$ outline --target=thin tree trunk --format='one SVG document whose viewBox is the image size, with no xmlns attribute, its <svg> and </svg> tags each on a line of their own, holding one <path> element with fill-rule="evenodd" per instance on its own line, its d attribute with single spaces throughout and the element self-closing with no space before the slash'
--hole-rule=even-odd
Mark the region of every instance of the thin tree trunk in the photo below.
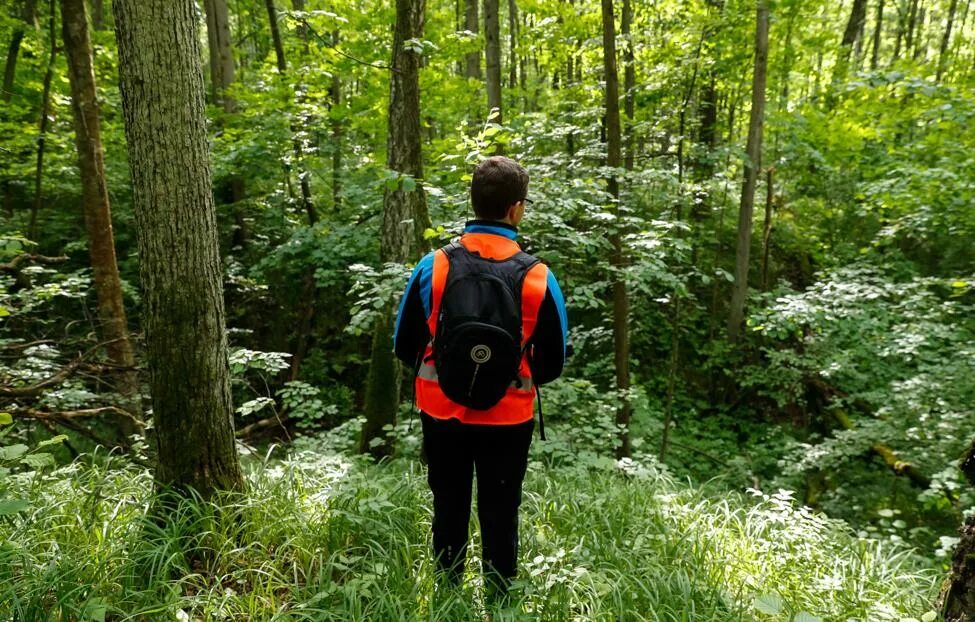
<svg viewBox="0 0 975 622">
<path fill-rule="evenodd" d="M 761 149 L 766 90 L 769 25 L 769 15 L 768 0 L 759 0 L 757 13 L 751 111 L 744 167 L 744 180 L 739 211 L 738 234 L 734 283 L 728 322 L 728 338 L 733 344 L 737 341 L 744 316 L 744 307 L 748 289 L 749 258 L 753 219 L 754 197 L 758 171 L 761 165 Z"/>
<path fill-rule="evenodd" d="M 18 24 L 13 31 L 6 58 L 2 89 L 0 93 L 0 101 L 11 102 L 12 91 L 16 70 L 17 61 L 21 44 L 26 32 L 26 27 L 32 27 L 35 23 L 36 0 L 25 0 L 22 13 L 23 24 Z"/>
<path fill-rule="evenodd" d="M 279 73 L 284 74 L 287 69 L 287 64 L 277 19 L 277 11 L 274 4 L 274 0 L 265 0 L 266 9 L 268 14 L 272 41 L 275 52 L 277 66 Z"/>
<path fill-rule="evenodd" d="M 957 9 L 958 0 L 951 0 L 949 7 L 946 27 L 942 37 L 937 70 L 937 80 L 940 81 L 947 67 L 948 53 L 953 25 Z"/>
<path fill-rule="evenodd" d="M 119 79 L 133 189 L 145 318 L 144 322 L 155 432 L 158 446 L 157 486 L 184 491 L 191 488 L 207 498 L 218 490 L 241 489 L 244 483 L 235 444 L 218 232 L 211 186 L 203 77 L 195 7 L 193 0 L 113 0 L 119 55 Z"/>
<path fill-rule="evenodd" d="M 766 192 L 765 215 L 763 227 L 763 253 L 761 275 L 762 292 L 768 291 L 770 247 L 772 228 L 774 187 L 773 182 L 774 168 L 770 167 L 767 171 L 766 183 L 767 185 Z"/>
<path fill-rule="evenodd" d="M 913 57 L 915 60 L 919 58 L 926 57 L 927 47 L 924 35 L 924 27 L 927 14 L 927 9 L 920 5 L 917 15 L 916 32 L 914 38 L 915 47 L 914 48 Z"/>
<path fill-rule="evenodd" d="M 915 29 L 917 20 L 919 4 L 919 0 L 911 0 L 906 31 L 905 44 L 906 55 L 911 55 L 914 48 L 914 43 Z"/>
<path fill-rule="evenodd" d="M 624 161 L 624 168 L 628 171 L 634 170 L 634 136 L 633 127 L 635 115 L 635 60 L 631 29 L 633 14 L 632 0 L 623 0 L 621 20 L 621 32 L 625 45 L 623 52 L 624 68 L 624 110 L 627 120 L 625 132 L 625 139 L 626 143 Z"/>
<path fill-rule="evenodd" d="M 396 21 L 394 31 L 388 118 L 387 168 L 413 180 L 413 185 L 403 181 L 394 189 L 385 191 L 380 249 L 381 261 L 404 263 L 417 257 L 428 246 L 422 232 L 431 225 L 421 181 L 423 176 L 421 144 L 419 76 L 421 58 L 413 49 L 404 45 L 407 40 L 423 37 L 425 0 L 396 0 Z M 360 439 L 360 451 L 378 458 L 393 453 L 392 440 L 384 430 L 385 426 L 395 424 L 401 386 L 401 369 L 390 348 L 393 326 L 392 305 L 383 308 L 375 330 L 365 396 L 365 421 Z"/>
<path fill-rule="evenodd" d="M 940 606 L 945 622 L 971 622 L 975 617 L 975 514 L 965 520 L 961 528 L 961 538 L 954 551 L 950 573 L 944 584 L 939 598 Z M 961 461 L 960 467 L 971 485 L 975 485 L 975 439 Z"/>
<path fill-rule="evenodd" d="M 493 121 L 499 124 L 503 123 L 502 106 L 501 61 L 499 7 L 499 0 L 484 0 L 483 8 L 484 14 L 485 40 L 486 74 L 486 82 L 489 111 L 496 111 Z"/>
<path fill-rule="evenodd" d="M 43 200 L 42 191 L 42 184 L 46 137 L 51 111 L 51 100 L 50 91 L 57 51 L 56 24 L 56 8 L 54 0 L 49 0 L 49 20 L 48 24 L 49 36 L 49 57 L 43 83 L 42 101 L 38 135 L 35 171 L 35 186 L 34 197 L 28 229 L 28 238 L 36 241 L 39 233 L 37 227 L 40 208 Z"/>
<path fill-rule="evenodd" d="M 72 105 L 81 182 L 83 210 L 89 242 L 89 250 L 97 301 L 101 338 L 108 343 L 106 351 L 111 362 L 124 370 L 119 375 L 119 392 L 125 400 L 124 409 L 137 419 L 141 419 L 141 407 L 138 382 L 132 345 L 129 337 L 115 250 L 111 214 L 100 131 L 100 122 L 93 65 L 93 56 L 86 17 L 84 0 L 60 0 L 62 19 L 62 32 L 72 94 Z M 127 436 L 137 431 L 131 420 L 123 418 L 122 432 Z"/>
<path fill-rule="evenodd" d="M 213 101 L 229 114 L 236 111 L 236 101 L 227 91 L 236 78 L 236 69 L 232 46 L 227 0 L 204 0 L 208 40 L 211 82 Z M 243 246 L 249 236 L 243 211 L 238 204 L 246 195 L 244 178 L 238 175 L 232 175 L 225 181 L 229 187 L 234 223 L 233 247 Z"/>
<path fill-rule="evenodd" d="M 619 442 L 616 451 L 618 457 L 629 457 L 632 452 L 629 430 L 632 408 L 628 394 L 630 385 L 629 370 L 628 297 L 624 273 L 625 263 L 623 245 L 619 182 L 614 170 L 608 180 L 608 190 L 612 197 L 615 220 L 614 227 L 610 237 L 612 246 L 611 263 L 614 269 L 613 284 L 613 311 L 614 363 L 617 388 L 620 400 L 616 414 L 616 423 L 620 427 Z M 606 121 L 607 167 L 618 169 L 621 163 L 621 128 L 619 102 L 619 88 L 616 51 L 616 35 L 612 0 L 601 0 L 602 18 Z"/>
<path fill-rule="evenodd" d="M 517 20 L 518 12 L 516 0 L 508 0 L 509 47 L 508 67 L 509 71 L 509 88 L 514 89 L 518 88 L 518 81 L 517 77 L 518 61 L 516 52 L 518 32 L 518 24 Z"/>
<path fill-rule="evenodd" d="M 101 31 L 105 29 L 104 22 L 104 0 L 91 0 L 91 14 L 92 28 L 96 31 Z"/>
<path fill-rule="evenodd" d="M 873 37 L 870 68 L 873 72 L 878 68 L 879 60 L 879 54 L 882 37 L 883 15 L 885 0 L 878 0 Z"/>
<path fill-rule="evenodd" d="M 480 33 L 478 0 L 465 0 L 465 29 L 470 32 L 476 34 Z M 479 48 L 478 50 L 467 53 L 465 57 L 465 77 L 481 80 L 481 52 Z"/>
<path fill-rule="evenodd" d="M 318 215 L 312 200 L 309 176 L 304 162 L 302 145 L 299 137 L 300 129 L 300 124 L 297 120 L 292 122 L 290 129 L 293 135 L 293 154 L 297 167 L 302 199 L 302 205 L 307 217 L 309 225 L 314 225 L 318 219 Z M 270 30 L 275 51 L 276 65 L 280 76 L 284 76 L 287 72 L 287 62 L 277 21 L 277 11 L 273 0 L 264 0 L 269 19 Z M 299 105 L 303 102 L 303 96 L 298 95 Z"/>
<path fill-rule="evenodd" d="M 846 25 L 838 53 L 836 66 L 832 78 L 832 84 L 827 99 L 827 103 L 830 108 L 835 102 L 835 92 L 837 85 L 845 79 L 851 63 L 851 54 L 855 49 L 859 51 L 861 38 L 866 17 L 867 0 L 854 0 L 849 18 Z"/>
<path fill-rule="evenodd" d="M 226 93 L 226 89 L 234 82 L 236 69 L 232 49 L 227 0 L 204 0 L 209 48 L 211 83 L 214 102 L 218 103 L 225 111 L 230 112 L 234 111 L 237 103 Z"/>
</svg>

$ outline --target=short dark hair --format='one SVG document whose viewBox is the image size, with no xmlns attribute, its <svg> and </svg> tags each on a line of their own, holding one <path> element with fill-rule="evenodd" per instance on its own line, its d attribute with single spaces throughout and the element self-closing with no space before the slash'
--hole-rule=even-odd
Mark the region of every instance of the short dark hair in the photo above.
<svg viewBox="0 0 975 622">
<path fill-rule="evenodd" d="M 473 173 L 470 190 L 472 206 L 476 216 L 483 219 L 498 220 L 505 218 L 508 208 L 513 204 L 526 198 L 529 179 L 527 171 L 519 164 L 513 160 L 503 156 L 494 156 L 479 163 Z"/>
</svg>

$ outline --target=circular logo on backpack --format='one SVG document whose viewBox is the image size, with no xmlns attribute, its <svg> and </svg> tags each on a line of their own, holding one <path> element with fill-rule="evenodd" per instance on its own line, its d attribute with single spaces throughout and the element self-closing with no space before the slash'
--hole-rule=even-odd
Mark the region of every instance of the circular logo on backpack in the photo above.
<svg viewBox="0 0 975 622">
<path fill-rule="evenodd" d="M 491 359 L 492 353 L 490 348 L 485 345 L 476 345 L 471 349 L 470 356 L 473 361 L 478 364 L 482 364 L 487 362 Z"/>
</svg>

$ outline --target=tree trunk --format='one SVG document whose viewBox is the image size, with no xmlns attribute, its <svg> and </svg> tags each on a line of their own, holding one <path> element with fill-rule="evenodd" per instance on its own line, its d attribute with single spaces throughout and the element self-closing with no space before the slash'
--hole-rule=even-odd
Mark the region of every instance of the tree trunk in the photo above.
<svg viewBox="0 0 975 622">
<path fill-rule="evenodd" d="M 422 186 L 422 167 L 419 77 L 420 55 L 404 45 L 407 40 L 423 37 L 425 0 L 396 0 L 396 22 L 394 32 L 388 120 L 387 168 L 403 176 L 396 189 L 385 189 L 380 247 L 381 261 L 404 263 L 417 257 L 427 246 L 423 233 L 430 225 L 425 196 Z M 395 424 L 401 381 L 401 369 L 391 350 L 393 325 L 391 304 L 383 309 L 375 330 L 365 396 L 365 421 L 360 440 L 360 450 L 377 458 L 392 454 L 392 443 L 383 428 Z"/>
<path fill-rule="evenodd" d="M 847 22 L 842 39 L 832 80 L 832 86 L 829 101 L 833 102 L 833 91 L 838 83 L 845 79 L 850 67 L 850 57 L 854 47 L 858 49 L 866 18 L 867 0 L 854 0 L 850 16 Z"/>
<path fill-rule="evenodd" d="M 770 245 L 772 229 L 774 187 L 773 183 L 774 175 L 774 168 L 770 167 L 767 171 L 766 184 L 766 193 L 765 216 L 763 226 L 763 252 L 761 272 L 761 279 L 762 291 L 768 291 L 769 271 Z"/>
<path fill-rule="evenodd" d="M 232 47 L 227 0 L 203 0 L 206 16 L 212 95 L 213 101 L 229 114 L 236 110 L 236 101 L 226 91 L 235 80 L 235 63 Z M 234 221 L 234 233 L 231 245 L 235 247 L 242 246 L 248 237 L 247 227 L 243 211 L 237 204 L 245 198 L 246 194 L 244 178 L 238 175 L 231 175 L 225 181 L 229 190 L 229 202 L 233 205 L 232 210 Z"/>
<path fill-rule="evenodd" d="M 218 490 L 241 489 L 244 484 L 235 442 L 217 222 L 211 187 L 203 78 L 195 8 L 193 0 L 113 0 L 118 47 L 120 89 L 132 178 L 145 318 L 144 323 L 155 433 L 158 443 L 157 485 L 184 491 L 191 488 L 206 497 Z"/>
<path fill-rule="evenodd" d="M 477 35 L 480 31 L 479 20 L 478 0 L 465 0 L 465 29 Z M 465 57 L 465 77 L 481 80 L 481 50 L 468 52 Z"/>
<path fill-rule="evenodd" d="M 92 28 L 96 31 L 101 31 L 105 29 L 104 22 L 104 0 L 91 0 L 91 12 Z"/>
<path fill-rule="evenodd" d="M 916 31 L 914 37 L 914 41 L 915 45 L 913 55 L 915 60 L 926 56 L 927 47 L 924 35 L 924 27 L 927 14 L 927 9 L 921 6 L 918 10 L 916 24 Z"/>
<path fill-rule="evenodd" d="M 914 41 L 915 29 L 917 21 L 919 0 L 911 0 L 907 23 L 905 39 L 905 45 L 906 55 L 910 55 L 914 47 Z"/>
<path fill-rule="evenodd" d="M 518 63 L 516 49 L 517 45 L 518 29 L 517 17 L 518 15 L 516 0 L 508 0 L 509 47 L 509 55 L 508 59 L 509 67 L 509 88 L 514 89 L 518 87 L 517 71 Z"/>
<path fill-rule="evenodd" d="M 270 31 L 275 52 L 277 66 L 279 73 L 283 75 L 287 69 L 287 64 L 282 41 L 278 24 L 278 20 L 277 11 L 274 4 L 274 0 L 265 0 L 265 4 L 269 19 Z"/>
<path fill-rule="evenodd" d="M 291 124 L 290 129 L 293 135 L 293 154 L 297 168 L 303 208 L 306 214 L 309 225 L 314 225 L 318 220 L 318 215 L 312 200 L 309 176 L 304 162 L 303 151 L 299 135 L 301 129 L 299 121 L 295 120 Z M 269 19 L 269 26 L 275 52 L 276 64 L 279 74 L 283 78 L 287 71 L 287 63 L 277 19 L 277 11 L 273 0 L 266 0 L 265 4 Z M 298 98 L 299 105 L 305 100 L 299 93 Z"/>
<path fill-rule="evenodd" d="M 885 0 L 878 0 L 872 46 L 872 50 L 870 67 L 873 72 L 878 68 L 879 60 L 879 54 L 882 36 L 883 15 Z"/>
<path fill-rule="evenodd" d="M 946 27 L 942 37 L 937 70 L 937 80 L 940 81 L 947 67 L 948 53 L 953 25 L 957 9 L 958 0 L 951 0 L 948 11 Z"/>
<path fill-rule="evenodd" d="M 613 286 L 613 314 L 614 360 L 616 383 L 620 401 L 616 413 L 616 424 L 621 427 L 618 446 L 616 451 L 617 457 L 629 457 L 632 452 L 629 431 L 632 408 L 628 395 L 630 385 L 629 372 L 628 299 L 624 272 L 625 264 L 623 245 L 619 182 L 614 169 L 608 180 L 608 189 L 613 198 L 614 228 L 610 236 L 612 245 L 611 263 L 614 269 Z M 607 166 L 617 170 L 621 164 L 621 124 L 619 102 L 619 89 L 615 40 L 616 36 L 613 7 L 613 0 L 601 0 L 602 18 L 606 121 Z"/>
<path fill-rule="evenodd" d="M 235 81 L 235 64 L 233 55 L 229 22 L 229 12 L 226 0 L 204 0 L 204 5 L 206 16 L 212 95 L 215 102 L 228 112 L 232 112 L 236 108 L 236 103 L 225 91 Z"/>
<path fill-rule="evenodd" d="M 39 234 L 37 227 L 40 208 L 43 200 L 42 189 L 43 170 L 47 131 L 50 117 L 51 85 L 57 50 L 56 27 L 56 8 L 54 0 L 49 0 L 49 20 L 48 24 L 49 36 L 49 57 L 43 83 L 42 101 L 37 146 L 35 172 L 35 189 L 28 231 L 28 238 L 36 241 Z"/>
<path fill-rule="evenodd" d="M 972 622 L 975 618 L 975 514 L 964 521 L 961 530 L 961 540 L 957 545 L 953 555 L 951 571 L 943 586 L 940 598 L 940 606 L 945 622 Z M 971 485 L 975 485 L 975 439 L 962 460 L 960 467 Z"/>
<path fill-rule="evenodd" d="M 754 198 L 758 171 L 761 165 L 761 151 L 766 89 L 769 25 L 769 10 L 767 0 L 760 0 L 758 4 L 755 43 L 755 54 L 752 91 L 752 103 L 744 166 L 744 180 L 740 204 L 735 272 L 735 276 L 728 322 L 728 338 L 733 344 L 737 341 L 744 316 L 744 308 L 748 287 L 749 258 L 753 219 Z"/>
<path fill-rule="evenodd" d="M 111 362 L 123 369 L 119 376 L 119 392 L 125 400 L 124 409 L 137 419 L 141 419 L 141 404 L 133 350 L 129 337 L 115 250 L 111 215 L 100 130 L 100 122 L 93 65 L 93 53 L 88 31 L 84 0 L 60 0 L 64 44 L 72 95 L 72 105 L 81 182 L 83 210 L 89 242 L 89 250 L 97 301 L 101 338 L 108 343 L 106 350 Z M 121 428 L 126 436 L 137 431 L 130 420 L 122 418 L 129 423 Z"/>
<path fill-rule="evenodd" d="M 633 15 L 632 0 L 623 0 L 621 23 L 621 32 L 625 45 L 623 53 L 624 67 L 624 111 L 627 119 L 625 135 L 626 143 L 624 162 L 624 168 L 628 171 L 632 171 L 634 167 L 634 139 L 633 126 L 635 115 L 635 60 L 631 29 Z"/>
<path fill-rule="evenodd" d="M 22 13 L 23 25 L 18 24 L 13 31 L 6 59 L 2 88 L 0 95 L 0 101 L 11 102 L 12 91 L 16 70 L 16 65 L 21 44 L 27 27 L 33 26 L 35 22 L 36 0 L 25 0 Z"/>
<path fill-rule="evenodd" d="M 484 0 L 483 10 L 484 14 L 485 40 L 486 74 L 486 82 L 489 111 L 497 111 L 493 121 L 499 124 L 503 123 L 502 108 L 501 59 L 500 37 L 499 0 Z"/>
</svg>

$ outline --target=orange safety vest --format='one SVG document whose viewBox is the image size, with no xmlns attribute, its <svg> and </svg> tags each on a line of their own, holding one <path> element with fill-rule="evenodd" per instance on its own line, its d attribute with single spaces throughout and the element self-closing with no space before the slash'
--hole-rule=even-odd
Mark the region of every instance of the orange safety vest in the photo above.
<svg viewBox="0 0 975 622">
<path fill-rule="evenodd" d="M 487 410 L 476 410 L 453 402 L 441 391 L 432 357 L 432 340 L 427 344 L 415 382 L 416 403 L 420 410 L 437 419 L 455 418 L 469 424 L 511 425 L 525 422 L 533 418 L 533 406 L 536 390 L 532 381 L 527 352 L 523 355 L 519 369 L 519 378 L 507 390 L 506 394 L 499 403 Z M 523 284 L 521 302 L 522 328 L 522 346 L 523 350 L 534 333 L 539 311 L 546 294 L 548 270 L 544 264 L 538 263 L 526 275 Z M 515 241 L 499 235 L 484 233 L 466 233 L 459 240 L 468 251 L 488 259 L 507 260 L 521 250 Z M 431 311 L 427 321 L 430 335 L 436 335 L 440 307 L 449 268 L 449 260 L 442 249 L 435 252 L 432 273 L 432 292 Z"/>
</svg>

